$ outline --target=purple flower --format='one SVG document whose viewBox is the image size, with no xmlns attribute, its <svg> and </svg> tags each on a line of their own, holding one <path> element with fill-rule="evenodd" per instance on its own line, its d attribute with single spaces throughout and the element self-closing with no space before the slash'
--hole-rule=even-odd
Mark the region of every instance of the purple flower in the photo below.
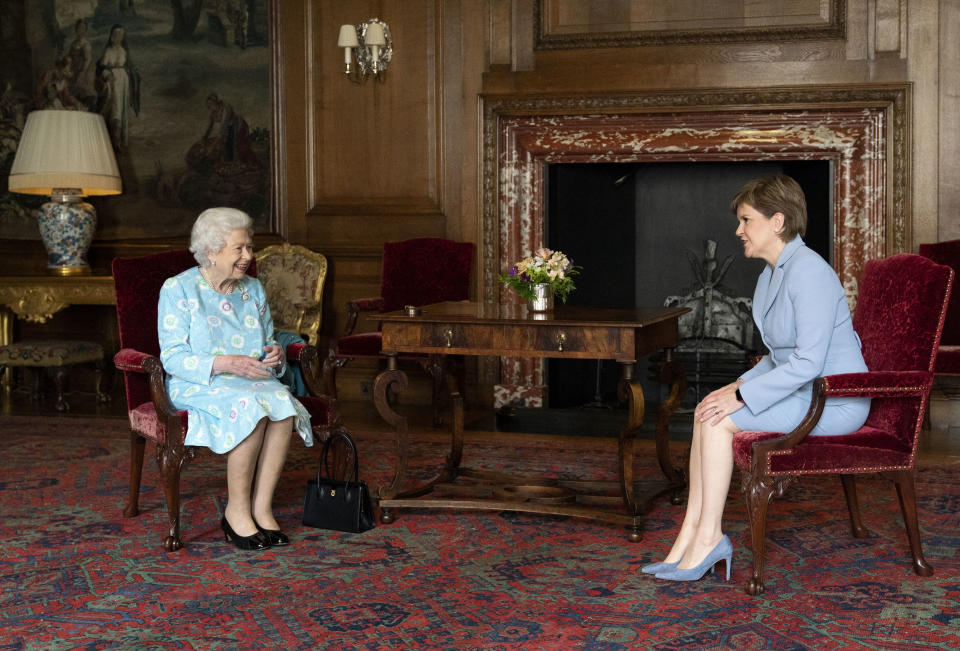
<svg viewBox="0 0 960 651">
<path fill-rule="evenodd" d="M 520 275 L 520 279 L 524 282 L 531 282 L 531 277 L 525 272 Z"/>
<path fill-rule="evenodd" d="M 518 274 L 518 269 L 516 265 L 512 265 L 508 270 L 508 276 L 510 277 L 514 277 Z"/>
</svg>

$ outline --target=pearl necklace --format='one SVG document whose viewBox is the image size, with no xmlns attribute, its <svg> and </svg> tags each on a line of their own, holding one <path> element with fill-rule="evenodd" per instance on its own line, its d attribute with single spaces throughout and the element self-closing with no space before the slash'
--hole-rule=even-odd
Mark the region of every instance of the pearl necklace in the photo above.
<svg viewBox="0 0 960 651">
<path fill-rule="evenodd" d="M 238 286 L 241 293 L 241 300 L 246 301 L 250 300 L 250 295 L 245 288 L 244 283 L 240 280 L 233 281 L 233 285 L 229 291 L 222 292 L 214 286 L 214 285 L 209 279 L 203 267 L 198 267 L 201 276 L 206 283 L 217 293 L 224 295 L 228 295 L 233 293 Z"/>
</svg>

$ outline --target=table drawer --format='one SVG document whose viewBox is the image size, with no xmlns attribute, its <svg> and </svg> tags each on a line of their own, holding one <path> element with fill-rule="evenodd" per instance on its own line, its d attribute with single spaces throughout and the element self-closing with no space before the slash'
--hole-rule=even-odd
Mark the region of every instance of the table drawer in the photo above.
<svg viewBox="0 0 960 651">
<path fill-rule="evenodd" d="M 443 324 L 424 324 L 421 329 L 420 346 L 428 347 L 464 349 L 462 348 L 485 349 L 490 348 L 493 340 L 491 328 L 479 325 Z"/>
<path fill-rule="evenodd" d="M 515 327 L 504 329 L 502 333 L 504 350 L 521 350 L 548 353 L 597 353 L 602 355 L 617 352 L 620 345 L 619 329 L 613 328 L 589 328 L 573 326 L 532 326 L 528 327 Z"/>
</svg>

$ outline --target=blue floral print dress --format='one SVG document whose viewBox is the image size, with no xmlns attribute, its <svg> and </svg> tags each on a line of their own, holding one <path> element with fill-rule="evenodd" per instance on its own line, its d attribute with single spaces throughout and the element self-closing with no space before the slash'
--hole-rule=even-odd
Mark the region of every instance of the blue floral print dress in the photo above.
<svg viewBox="0 0 960 651">
<path fill-rule="evenodd" d="M 175 407 L 189 412 L 186 445 L 205 446 L 219 454 L 228 452 L 245 439 L 264 416 L 276 421 L 295 416 L 294 427 L 307 446 L 313 445 L 309 413 L 276 378 L 253 380 L 229 373 L 212 375 L 213 362 L 216 355 L 239 354 L 260 358 L 264 354 L 263 346 L 275 344 L 273 324 L 263 287 L 258 280 L 244 276 L 230 294 L 220 294 L 213 290 L 195 267 L 165 281 L 160 293 L 158 308 L 158 328 L 161 361 L 167 374 L 167 389 Z"/>
</svg>

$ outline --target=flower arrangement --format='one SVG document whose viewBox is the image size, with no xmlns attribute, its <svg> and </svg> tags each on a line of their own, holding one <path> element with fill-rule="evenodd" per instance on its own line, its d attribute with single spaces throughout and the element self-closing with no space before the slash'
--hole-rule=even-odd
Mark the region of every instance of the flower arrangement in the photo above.
<svg viewBox="0 0 960 651">
<path fill-rule="evenodd" d="M 568 294 L 575 289 L 574 277 L 579 274 L 579 267 L 573 266 L 573 261 L 563 253 L 546 248 L 539 248 L 533 255 L 524 259 L 509 267 L 506 273 L 499 276 L 499 281 L 514 289 L 520 296 L 528 300 L 533 300 L 535 296 L 533 286 L 537 284 L 549 284 L 552 288 L 555 296 L 565 303 Z"/>
</svg>

